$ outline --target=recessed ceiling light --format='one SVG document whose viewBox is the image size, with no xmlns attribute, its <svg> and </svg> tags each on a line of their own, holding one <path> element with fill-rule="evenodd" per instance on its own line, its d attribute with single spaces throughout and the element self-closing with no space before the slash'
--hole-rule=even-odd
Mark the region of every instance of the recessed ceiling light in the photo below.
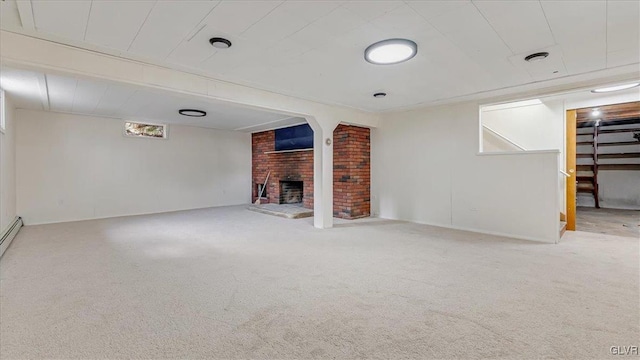
<svg viewBox="0 0 640 360">
<path fill-rule="evenodd" d="M 180 109 L 178 113 L 184 116 L 195 117 L 202 117 L 206 116 L 207 113 L 205 111 L 194 109 Z"/>
<path fill-rule="evenodd" d="M 219 49 L 226 49 L 231 47 L 232 45 L 231 41 L 227 39 L 218 37 L 214 37 L 209 40 L 209 41 L 212 46 Z"/>
<path fill-rule="evenodd" d="M 621 85 L 609 87 L 595 89 L 590 92 L 594 93 L 601 93 L 617 91 L 624 90 L 640 86 L 640 83 L 636 82 L 636 83 Z"/>
<path fill-rule="evenodd" d="M 600 115 L 601 114 L 600 110 L 596 108 L 597 109 L 593 109 L 591 113 L 591 116 L 596 117 Z"/>
<path fill-rule="evenodd" d="M 537 52 L 539 53 L 534 53 L 529 55 L 524 58 L 525 61 L 530 62 L 535 62 L 540 61 L 546 59 L 549 55 L 549 53 L 547 52 Z"/>
<path fill-rule="evenodd" d="M 384 98 L 387 94 L 383 92 L 379 92 L 374 94 L 373 93 L 373 97 L 378 98 Z"/>
<path fill-rule="evenodd" d="M 414 57 L 417 53 L 417 44 L 411 40 L 403 39 L 388 39 L 373 44 L 366 48 L 364 56 L 365 56 L 365 60 L 373 64 L 387 65 L 400 63 L 408 60 Z"/>
</svg>

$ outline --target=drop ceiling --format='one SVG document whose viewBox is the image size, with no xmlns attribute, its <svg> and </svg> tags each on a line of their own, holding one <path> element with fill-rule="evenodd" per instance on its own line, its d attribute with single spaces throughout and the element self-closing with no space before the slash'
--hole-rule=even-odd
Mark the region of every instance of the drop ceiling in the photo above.
<svg viewBox="0 0 640 360">
<path fill-rule="evenodd" d="M 107 1 L 7 0 L 1 3 L 2 29 L 101 51 L 115 55 L 167 66 L 280 93 L 332 104 L 340 104 L 371 111 L 386 110 L 429 103 L 504 88 L 639 63 L 640 59 L 640 9 L 638 1 L 501 1 L 467 1 L 463 0 L 433 1 L 244 1 L 240 0 L 206 1 Z M 419 45 L 418 56 L 405 63 L 387 66 L 369 64 L 363 58 L 364 48 L 377 41 L 397 37 L 411 39 Z M 221 50 L 211 47 L 206 40 L 215 36 L 224 36 L 233 42 L 231 49 Z M 524 56 L 537 51 L 549 51 L 549 59 L 535 63 L 523 62 Z M 381 91 L 389 93 L 384 99 L 373 98 L 372 94 Z"/>
<path fill-rule="evenodd" d="M 0 71 L 0 85 L 11 97 L 16 107 L 25 109 L 42 110 L 103 117 L 202 127 L 229 130 L 252 132 L 304 123 L 304 119 L 274 113 L 234 106 L 224 102 L 197 99 L 192 96 L 183 96 L 178 94 L 117 83 L 84 79 L 3 67 Z M 207 112 L 207 116 L 200 118 L 178 115 L 178 109 L 200 109 Z"/>
</svg>

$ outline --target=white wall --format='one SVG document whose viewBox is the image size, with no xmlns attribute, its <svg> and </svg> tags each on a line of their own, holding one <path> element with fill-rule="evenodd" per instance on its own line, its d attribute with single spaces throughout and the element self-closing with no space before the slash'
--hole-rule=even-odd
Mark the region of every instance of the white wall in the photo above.
<svg viewBox="0 0 640 360">
<path fill-rule="evenodd" d="M 479 111 L 476 102 L 397 113 L 387 114 L 372 138 L 372 170 L 373 209 L 384 218 L 396 219 L 548 242 L 555 242 L 558 238 L 558 151 L 528 152 L 478 155 L 479 141 Z"/>
<path fill-rule="evenodd" d="M 251 151 L 250 134 L 183 126 L 170 126 L 168 140 L 123 137 L 123 121 L 112 119 L 19 109 L 17 113 L 17 207 L 26 224 L 57 222 L 208 207 L 250 203 Z"/>
<path fill-rule="evenodd" d="M 483 125 L 488 127 L 526 150 L 559 150 L 558 165 L 559 169 L 565 170 L 565 116 L 564 99 L 541 99 L 541 104 L 530 105 L 489 111 L 483 110 L 481 114 L 481 121 Z M 505 146 L 498 147 L 492 136 L 486 136 L 488 132 L 483 130 L 483 152 L 504 152 Z M 560 194 L 566 194 L 566 177 L 558 172 L 558 186 Z M 565 213 L 566 209 L 565 195 L 560 195 L 558 202 L 558 212 Z"/>
<path fill-rule="evenodd" d="M 562 99 L 561 100 L 547 101 L 540 104 L 488 111 L 482 111 L 481 119 L 483 124 L 527 150 L 554 150 L 563 151 L 564 147 L 564 107 Z"/>
<path fill-rule="evenodd" d="M 6 129 L 5 133 L 0 132 L 0 232 L 4 231 L 14 219 L 16 215 L 16 175 L 15 158 L 16 154 L 15 135 L 15 118 L 16 112 L 11 100 L 8 96 L 5 100 L 6 111 L 5 113 Z"/>
<path fill-rule="evenodd" d="M 523 149 L 516 145 L 512 142 L 505 138 L 490 130 L 486 127 L 482 127 L 482 141 L 483 145 L 482 150 L 484 152 L 506 152 L 523 151 Z"/>
</svg>

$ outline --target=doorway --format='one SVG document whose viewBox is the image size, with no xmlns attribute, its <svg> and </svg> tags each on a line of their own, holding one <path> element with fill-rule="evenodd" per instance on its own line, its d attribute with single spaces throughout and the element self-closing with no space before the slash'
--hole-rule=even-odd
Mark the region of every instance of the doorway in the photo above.
<svg viewBox="0 0 640 360">
<path fill-rule="evenodd" d="M 623 236 L 640 236 L 640 148 L 640 102 L 636 101 L 593 107 L 589 107 L 567 110 L 566 115 L 566 166 L 568 174 L 566 189 L 567 230 L 576 230 Z"/>
</svg>

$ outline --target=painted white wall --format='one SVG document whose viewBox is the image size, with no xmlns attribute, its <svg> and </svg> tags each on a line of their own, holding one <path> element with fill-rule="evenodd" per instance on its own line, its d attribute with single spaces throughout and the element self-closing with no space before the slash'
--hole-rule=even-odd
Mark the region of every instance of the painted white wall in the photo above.
<svg viewBox="0 0 640 360">
<path fill-rule="evenodd" d="M 483 124 L 527 150 L 554 150 L 563 151 L 564 145 L 564 107 L 562 99 L 561 100 L 547 101 L 540 104 L 488 111 L 482 111 L 481 118 Z"/>
<path fill-rule="evenodd" d="M 558 151 L 520 152 L 496 154 L 478 154 L 479 142 L 479 112 L 477 103 L 465 103 L 390 114 L 386 114 L 372 138 L 372 147 L 373 207 L 383 218 L 396 219 L 546 242 L 556 242 L 558 238 Z"/>
<path fill-rule="evenodd" d="M 558 158 L 558 168 L 565 171 L 565 116 L 564 99 L 541 99 L 542 104 L 529 105 L 488 111 L 482 109 L 481 116 L 482 124 L 525 150 L 557 150 L 560 154 Z M 509 151 L 505 145 L 498 146 L 494 136 L 487 131 L 483 131 L 483 152 L 496 152 Z M 566 177 L 558 172 L 558 185 L 560 194 L 566 194 Z M 566 205 L 565 196 L 560 196 L 558 203 L 558 212 L 565 212 Z"/>
<path fill-rule="evenodd" d="M 512 142 L 496 133 L 491 131 L 486 127 L 482 127 L 482 141 L 483 145 L 482 150 L 484 152 L 504 152 L 525 151 L 516 145 Z"/>
<path fill-rule="evenodd" d="M 16 152 L 15 135 L 16 131 L 15 127 L 16 123 L 15 121 L 16 111 L 10 97 L 5 97 L 5 115 L 6 127 L 4 133 L 0 132 L 0 232 L 3 232 L 13 221 L 16 216 Z"/>
<path fill-rule="evenodd" d="M 250 203 L 251 142 L 250 134 L 184 126 L 170 126 L 168 140 L 124 137 L 123 132 L 123 121 L 104 118 L 19 109 L 17 113 L 17 207 L 26 224 L 58 222 L 239 204 Z"/>
<path fill-rule="evenodd" d="M 599 182 L 600 206 L 606 208 L 625 209 L 640 210 L 640 171 L 627 171 L 608 170 L 606 171 L 600 171 L 598 177 Z"/>
</svg>

